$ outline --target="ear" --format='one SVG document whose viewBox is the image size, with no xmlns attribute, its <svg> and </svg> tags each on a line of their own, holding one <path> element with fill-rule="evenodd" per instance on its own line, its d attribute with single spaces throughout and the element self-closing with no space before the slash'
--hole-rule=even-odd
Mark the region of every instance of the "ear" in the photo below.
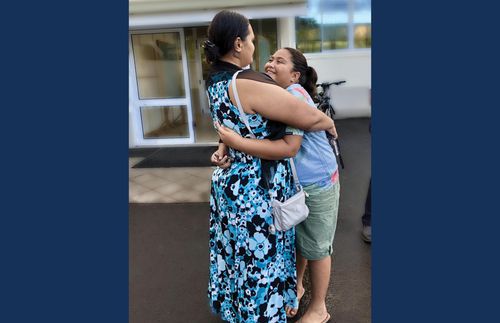
<svg viewBox="0 0 500 323">
<path fill-rule="evenodd" d="M 240 51 L 241 53 L 242 47 L 242 41 L 240 37 L 237 37 L 234 42 L 233 47 L 235 51 L 239 53 Z"/>
<path fill-rule="evenodd" d="M 293 83 L 298 83 L 299 79 L 300 79 L 301 73 L 297 71 L 295 71 L 291 73 L 293 81 L 295 82 Z"/>
</svg>

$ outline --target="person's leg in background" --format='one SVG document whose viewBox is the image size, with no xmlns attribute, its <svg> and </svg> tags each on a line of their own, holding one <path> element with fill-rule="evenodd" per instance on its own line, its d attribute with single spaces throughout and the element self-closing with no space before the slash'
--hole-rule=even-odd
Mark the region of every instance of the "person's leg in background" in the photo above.
<svg viewBox="0 0 500 323">
<path fill-rule="evenodd" d="M 371 178 L 365 204 L 365 211 L 362 217 L 362 221 L 363 227 L 361 235 L 362 235 L 362 239 L 366 242 L 371 243 Z"/>
</svg>

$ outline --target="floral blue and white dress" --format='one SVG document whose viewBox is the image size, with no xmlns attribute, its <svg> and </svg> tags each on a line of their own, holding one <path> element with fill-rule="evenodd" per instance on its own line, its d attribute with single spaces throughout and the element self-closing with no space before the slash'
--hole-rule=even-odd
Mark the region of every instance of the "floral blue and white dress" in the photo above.
<svg viewBox="0 0 500 323">
<path fill-rule="evenodd" d="M 208 295 L 211 308 L 227 322 L 286 322 L 285 306 L 297 308 L 295 254 L 295 229 L 284 232 L 274 230 L 270 204 L 271 197 L 282 201 L 293 195 L 292 175 L 289 160 L 268 161 L 231 149 L 228 153 L 234 160 L 228 169 L 216 168 L 212 176 L 210 203 L 210 216 L 209 241 L 210 257 Z M 238 108 L 230 102 L 228 91 L 232 76 L 239 68 L 225 62 L 218 62 L 209 76 L 207 83 L 212 118 L 248 138 L 249 133 L 239 116 Z M 273 137 L 272 122 L 257 114 L 247 114 L 248 120 L 253 133 L 259 139 Z M 237 77 L 250 78 L 257 81 L 264 76 L 256 71 L 246 70 Z"/>
</svg>

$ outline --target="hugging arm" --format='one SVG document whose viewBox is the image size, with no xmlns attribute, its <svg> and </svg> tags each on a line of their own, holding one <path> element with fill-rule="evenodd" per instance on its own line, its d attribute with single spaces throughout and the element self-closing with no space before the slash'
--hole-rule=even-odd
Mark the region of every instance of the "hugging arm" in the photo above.
<svg viewBox="0 0 500 323">
<path fill-rule="evenodd" d="M 316 108 L 297 98 L 278 86 L 250 80 L 246 79 L 237 79 L 236 82 L 241 103 L 245 112 L 250 114 L 254 113 L 258 113 L 268 119 L 281 122 L 296 128 L 308 131 L 316 131 L 325 130 L 335 136 L 336 134 L 334 123 L 332 119 Z M 232 87 L 229 87 L 229 92 L 232 102 L 234 103 L 232 92 Z"/>
<path fill-rule="evenodd" d="M 235 149 L 250 155 L 269 160 L 279 160 L 281 159 L 295 156 L 299 150 L 302 142 L 302 136 L 290 135 L 283 136 L 285 137 L 277 140 L 244 138 L 237 133 L 230 129 L 221 125 L 217 125 L 219 135 L 225 144 Z"/>
</svg>

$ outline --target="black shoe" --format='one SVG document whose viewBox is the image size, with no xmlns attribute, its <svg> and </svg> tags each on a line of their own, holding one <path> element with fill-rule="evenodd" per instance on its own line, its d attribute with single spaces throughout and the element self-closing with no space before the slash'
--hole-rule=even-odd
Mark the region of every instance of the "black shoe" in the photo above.
<svg viewBox="0 0 500 323">
<path fill-rule="evenodd" d="M 361 234 L 363 241 L 368 242 L 366 243 L 371 243 L 371 226 L 367 225 L 365 227 L 364 225 Z"/>
</svg>

